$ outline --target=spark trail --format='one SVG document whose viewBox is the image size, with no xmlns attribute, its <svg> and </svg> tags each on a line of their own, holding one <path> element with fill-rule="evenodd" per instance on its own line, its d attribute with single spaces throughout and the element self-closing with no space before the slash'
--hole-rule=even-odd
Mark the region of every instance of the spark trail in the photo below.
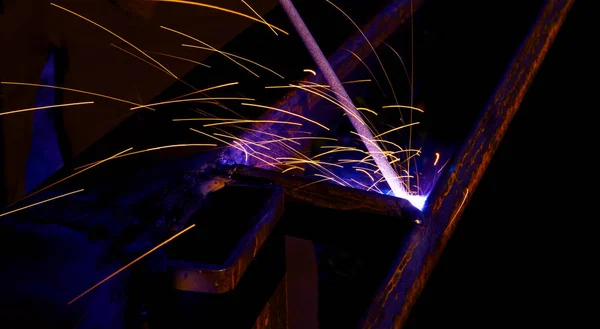
<svg viewBox="0 0 600 329">
<path fill-rule="evenodd" d="M 331 146 L 336 148 L 317 155 L 304 154 L 300 140 L 329 140 L 335 143 L 341 140 L 314 136 L 298 137 L 298 134 L 310 134 L 315 125 L 327 131 L 331 129 L 320 122 L 296 113 L 294 109 L 284 105 L 270 106 L 256 104 L 254 98 L 236 97 L 209 97 L 203 92 L 238 85 L 239 81 L 227 83 L 198 90 L 192 85 L 193 92 L 180 95 L 158 103 L 142 104 L 77 89 L 18 82 L 0 82 L 4 84 L 53 88 L 106 98 L 131 105 L 129 110 L 148 109 L 173 104 L 211 103 L 219 100 L 242 101 L 241 106 L 277 112 L 289 117 L 263 116 L 263 120 L 251 120 L 232 110 L 226 109 L 237 116 L 230 118 L 221 118 L 205 111 L 195 110 L 201 117 L 172 119 L 172 121 L 212 121 L 201 124 L 207 131 L 216 130 L 220 132 L 205 133 L 188 127 L 193 131 L 224 144 L 243 153 L 246 165 L 249 158 L 259 161 L 273 169 L 285 172 L 292 170 L 304 171 L 303 166 L 309 166 L 327 176 L 329 181 L 342 185 L 390 194 L 409 200 L 412 204 L 421 209 L 427 195 L 414 195 L 408 182 L 411 176 L 411 170 L 402 168 L 412 158 L 420 154 L 420 149 L 404 148 L 381 137 L 404 128 L 412 128 L 417 122 L 379 132 L 367 114 L 378 116 L 377 112 L 365 107 L 356 108 L 342 84 L 374 81 L 380 87 L 376 77 L 362 58 L 367 54 L 347 45 L 341 48 L 356 58 L 369 72 L 372 79 L 357 80 L 341 82 L 291 2 L 282 0 L 281 4 L 323 75 L 312 69 L 304 68 L 303 72 L 316 76 L 319 83 L 308 81 L 292 81 L 288 84 L 264 87 L 268 89 L 277 88 L 296 89 L 310 94 L 311 99 L 324 100 L 343 110 L 343 115 L 349 118 L 356 131 L 350 132 L 365 145 L 366 151 L 358 148 Z M 223 52 L 183 32 L 162 26 L 161 28 L 197 42 L 203 46 L 182 44 L 183 47 L 210 51 L 224 56 L 254 75 L 258 76 L 236 60 L 244 61 L 267 71 L 285 80 L 283 76 L 267 67 L 236 54 Z M 214 144 L 195 144 L 191 143 L 162 146 L 113 156 L 117 158 L 167 148 L 189 146 L 218 146 Z M 274 131 L 283 129 L 289 133 L 284 136 L 269 133 L 271 125 L 304 126 L 297 119 L 303 120 L 309 131 L 277 127 Z M 332 159 L 330 154 L 340 152 L 363 155 L 362 159 Z M 233 13 L 229 10 L 194 2 L 169 0 L 165 2 L 194 5 Z M 368 28 L 365 33 L 353 22 L 373 53 L 378 40 L 372 46 L 367 38 L 375 38 Z M 155 61 L 150 61 L 124 49 L 118 48 L 160 70 L 167 72 Z M 169 54 L 143 51 L 127 43 L 150 60 L 146 53 L 153 53 L 182 60 L 191 60 Z M 397 103 L 382 108 L 396 108 L 424 112 L 415 106 L 401 105 Z M 256 13 L 257 18 L 249 18 L 267 26 L 275 32 L 281 30 L 268 23 Z M 76 13 L 67 11 L 99 27 L 122 40 L 118 35 Z M 87 170 L 107 160 L 101 160 L 76 168 Z M 3 113 L 10 114 L 35 110 L 43 108 L 32 108 Z M 229 129 L 242 129 L 246 135 L 232 134 Z M 380 189 L 379 183 L 388 184 L 392 191 Z M 407 70 L 399 54 L 388 45 L 399 58 L 409 79 Z M 61 106 L 85 105 L 92 102 L 81 102 Z M 201 93 L 207 97 L 189 98 Z M 357 180 L 349 177 L 361 173 Z M 387 149 L 388 145 L 394 146 L 394 152 Z M 340 73 L 345 79 L 348 74 Z M 406 153 L 406 158 L 398 153 Z M 236 12 L 238 16 L 248 17 Z M 329 157 L 315 160 L 326 155 Z M 265 150 L 262 154 L 257 149 Z"/>
<path fill-rule="evenodd" d="M 70 305 L 101 285 L 112 278 L 128 268 L 137 262 L 160 248 L 178 237 L 184 233 L 195 227 L 196 224 L 192 224 L 192 225 L 174 235 L 145 253 L 124 266 L 119 269 L 91 287 L 67 303 Z"/>
<path fill-rule="evenodd" d="M 338 101 L 345 106 L 342 107 L 346 112 L 349 119 L 359 135 L 363 143 L 371 155 L 394 194 L 395 196 L 403 198 L 410 198 L 409 194 L 402 184 L 395 171 L 378 145 L 372 142 L 373 138 L 371 131 L 368 127 L 360 118 L 360 113 L 355 107 L 346 91 L 308 28 L 293 4 L 290 0 L 280 0 L 280 3 L 305 45 L 307 49 L 333 91 Z"/>
</svg>

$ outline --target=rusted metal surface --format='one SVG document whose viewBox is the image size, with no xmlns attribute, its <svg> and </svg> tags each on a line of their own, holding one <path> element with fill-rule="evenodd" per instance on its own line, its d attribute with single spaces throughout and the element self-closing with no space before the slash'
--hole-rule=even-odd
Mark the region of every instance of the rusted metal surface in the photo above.
<svg viewBox="0 0 600 329">
<path fill-rule="evenodd" d="M 284 189 L 286 202 L 292 202 L 302 204 L 309 204 L 318 207 L 339 210 L 354 211 L 376 215 L 395 217 L 407 216 L 416 220 L 420 218 L 420 212 L 415 208 L 406 200 L 380 194 L 324 182 L 314 184 L 317 180 L 301 177 L 288 175 L 257 168 L 242 166 L 236 166 L 231 171 L 232 177 L 252 177 L 270 181 Z"/>
<path fill-rule="evenodd" d="M 276 186 L 272 186 L 273 192 L 272 196 L 264 205 L 263 210 L 257 216 L 259 220 L 255 221 L 250 230 L 239 242 L 224 264 L 215 265 L 211 264 L 205 264 L 173 259 L 167 260 L 167 265 L 173 270 L 175 288 L 179 290 L 206 293 L 224 293 L 234 289 L 250 264 L 253 260 L 276 225 L 284 210 L 283 203 L 283 190 Z M 235 218 L 225 218 L 222 220 L 235 220 Z"/>
<path fill-rule="evenodd" d="M 345 79 L 362 63 L 348 51 L 354 52 L 359 58 L 364 59 L 371 55 L 373 51 L 371 45 L 375 48 L 379 47 L 384 41 L 389 36 L 411 17 L 411 12 L 416 11 L 426 0 L 392 0 L 366 25 L 361 27 L 364 37 L 359 31 L 347 40 L 328 60 L 340 81 Z M 284 108 L 288 111 L 306 116 L 321 122 L 327 122 L 326 118 L 336 114 L 336 111 L 314 111 L 322 100 L 322 97 L 300 90 L 294 89 L 272 106 Z M 269 111 L 263 119 L 285 121 L 293 117 L 285 113 Z M 327 84 L 322 74 L 318 72 L 316 76 L 312 77 L 308 81 L 319 84 Z M 288 129 L 281 135 L 292 136 L 297 127 Z M 261 130 L 271 129 L 272 123 L 260 124 Z M 272 153 L 282 152 L 284 155 L 287 150 L 277 150 L 274 144 L 271 149 Z M 262 167 L 264 163 L 259 162 L 253 163 L 251 158 L 249 164 Z M 242 137 L 251 140 L 257 139 L 256 135 Z M 236 150 L 231 150 L 232 153 L 237 154 Z M 305 146 L 309 143 L 301 143 Z M 365 37 L 370 41 L 365 41 Z"/>
<path fill-rule="evenodd" d="M 260 315 L 258 317 L 252 329 L 288 329 L 288 317 L 287 300 L 288 296 L 287 291 L 287 275 L 285 275 L 279 284 L 279 285 L 269 301 L 268 301 Z"/>
<path fill-rule="evenodd" d="M 432 202 L 425 211 L 426 223 L 413 233 L 409 246 L 397 255 L 396 264 L 378 293 L 360 328 L 400 328 L 404 324 L 411 309 L 419 295 L 456 225 L 473 192 L 476 188 L 502 139 L 524 96 L 575 0 L 548 0 L 544 6 L 537 21 L 514 58 L 500 84 L 479 119 L 470 137 L 454 160 L 450 170 L 437 186 L 432 195 Z"/>
</svg>

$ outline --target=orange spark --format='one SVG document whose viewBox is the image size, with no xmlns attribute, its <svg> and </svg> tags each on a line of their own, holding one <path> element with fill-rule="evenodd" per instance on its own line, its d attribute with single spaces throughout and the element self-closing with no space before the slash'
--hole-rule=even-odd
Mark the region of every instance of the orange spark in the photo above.
<svg viewBox="0 0 600 329">
<path fill-rule="evenodd" d="M 235 148 L 247 154 L 246 152 L 245 148 L 229 143 L 219 138 L 193 128 L 190 128 L 190 130 L 198 133 L 208 137 L 219 141 L 225 144 Z M 268 162 L 261 158 L 256 156 L 253 154 L 248 154 L 249 155 L 268 165 L 273 167 L 279 170 L 279 169 L 280 168 L 273 164 Z"/>
<path fill-rule="evenodd" d="M 357 107 L 357 110 L 360 111 L 364 111 L 374 114 L 376 116 L 378 116 L 378 113 L 370 109 L 361 107 Z"/>
<path fill-rule="evenodd" d="M 151 148 L 137 151 L 113 157 L 112 159 L 115 159 L 134 155 L 149 152 L 158 150 L 171 148 L 188 147 L 215 147 L 218 145 L 214 144 L 172 144 L 174 145 L 169 145 Z M 97 164 L 97 163 L 102 161 L 103 160 L 91 163 L 75 168 L 75 170 L 77 170 L 93 165 Z"/>
<path fill-rule="evenodd" d="M 153 67 L 162 72 L 166 73 L 170 75 L 169 73 L 159 66 L 145 59 L 144 59 L 137 55 L 112 43 L 110 43 L 111 46 L 119 50 L 124 52 L 129 55 Z"/>
<path fill-rule="evenodd" d="M 225 8 L 207 4 L 198 2 L 187 1 L 177 0 L 147 0 L 149 1 L 158 2 L 162 2 L 175 3 L 192 5 L 202 7 L 213 9 L 233 14 L 252 20 L 259 23 L 264 24 L 286 35 L 290 34 L 282 29 L 276 26 L 253 17 L 236 11 Z"/>
<path fill-rule="evenodd" d="M 208 127 L 222 125 L 226 125 L 244 123 L 264 123 L 283 124 L 294 125 L 298 126 L 302 126 L 302 124 L 294 122 L 285 121 L 269 120 L 232 120 L 230 121 L 213 123 L 209 124 L 203 125 L 203 127 Z"/>
<path fill-rule="evenodd" d="M 352 152 L 369 153 L 359 149 L 351 147 L 335 147 L 333 150 L 327 151 L 316 155 L 311 158 L 311 159 L 315 159 L 323 156 L 329 154 L 341 152 Z"/>
<path fill-rule="evenodd" d="M 187 58 L 176 56 L 169 54 L 159 52 L 151 51 L 146 50 L 147 53 L 151 53 L 163 56 L 181 60 L 193 63 L 197 65 L 203 66 L 209 68 L 211 68 L 212 67 L 208 65 L 197 61 L 192 60 Z"/>
<path fill-rule="evenodd" d="M 259 77 L 259 75 L 258 75 L 251 70 L 228 55 L 221 51 L 202 41 L 180 31 L 175 30 L 164 26 L 160 26 L 161 28 L 166 30 L 180 35 L 186 37 L 199 43 L 222 55 L 230 60 L 247 71 L 253 75 L 257 77 Z"/>
<path fill-rule="evenodd" d="M 401 56 L 400 55 L 394 48 L 384 41 L 381 42 L 386 45 L 399 59 L 405 73 L 408 81 L 411 87 L 411 96 L 412 94 L 412 88 L 413 84 L 410 77 L 408 73 L 408 71 Z"/>
<path fill-rule="evenodd" d="M 170 100 L 174 100 L 182 98 L 199 93 L 202 93 L 208 91 L 226 87 L 239 84 L 239 82 L 231 82 L 233 83 L 228 83 L 216 86 L 209 87 L 201 90 L 199 90 L 183 95 L 173 98 Z"/>
<path fill-rule="evenodd" d="M 2 81 L 0 84 L 7 85 L 27 86 L 34 87 L 38 87 L 55 89 L 68 91 L 80 93 L 95 96 L 104 98 L 128 104 L 137 106 L 140 108 L 147 108 L 153 110 L 155 110 L 147 106 L 143 105 L 133 102 L 113 97 L 97 93 L 91 92 L 75 89 L 70 88 L 60 87 L 49 85 L 30 83 L 14 82 Z"/>
<path fill-rule="evenodd" d="M 228 56 L 242 60 L 257 66 L 272 73 L 276 75 L 282 79 L 285 79 L 285 77 L 271 69 L 267 67 L 249 59 L 232 53 L 221 51 L 216 51 L 215 49 L 211 48 L 194 45 L 184 44 L 181 45 L 184 47 L 195 48 L 210 51 L 216 52 L 220 52 L 222 54 L 228 55 Z"/>
<path fill-rule="evenodd" d="M 271 149 L 259 143 L 255 142 L 254 142 L 244 139 L 236 137 L 230 134 L 229 135 L 217 133 L 214 133 L 215 136 L 223 137 L 232 139 L 240 142 L 244 144 L 254 145 L 261 148 L 268 150 L 270 150 Z"/>
<path fill-rule="evenodd" d="M 255 100 L 250 98 L 230 97 L 208 97 L 204 98 L 197 98 L 185 99 L 173 100 L 155 103 L 149 104 L 145 106 L 138 106 L 130 108 L 130 110 L 135 110 L 143 107 L 150 106 L 156 106 L 169 104 L 176 103 L 188 102 L 203 101 L 227 100 L 253 101 Z"/>
<path fill-rule="evenodd" d="M 24 200 L 45 190 L 60 183 L 69 179 L 96 166 L 109 160 L 113 159 L 118 156 L 131 150 L 133 148 L 129 148 L 116 154 L 110 157 L 100 161 L 82 170 L 76 172 L 71 175 L 70 175 L 51 184 L 46 186 L 43 188 L 26 196 L 14 203 L 13 204 Z"/>
<path fill-rule="evenodd" d="M 369 79 L 359 79 L 357 80 L 353 80 L 341 82 L 342 84 L 346 84 L 361 83 L 370 82 L 373 80 Z"/>
<path fill-rule="evenodd" d="M 311 160 L 312 159 L 307 160 L 296 158 L 288 158 L 285 157 L 281 158 L 277 158 L 277 160 L 290 160 L 283 163 L 286 164 L 300 164 L 304 163 L 306 164 L 325 165 L 332 166 L 336 167 L 343 168 L 343 166 L 336 164 L 326 162 Z"/>
<path fill-rule="evenodd" d="M 420 124 L 420 122 L 415 122 L 413 123 L 412 123 L 397 127 L 382 133 L 378 135 L 374 136 L 374 138 L 378 138 L 379 137 L 395 131 L 408 127 Z"/>
<path fill-rule="evenodd" d="M 129 55 L 149 65 L 160 71 L 169 75 L 171 75 L 170 73 L 157 65 L 150 62 L 131 52 L 116 45 L 111 43 L 110 45 L 119 50 L 124 52 Z M 196 88 L 185 81 L 180 79 L 176 77 L 177 80 L 182 83 L 186 85 L 192 89 L 196 89 Z"/>
<path fill-rule="evenodd" d="M 192 224 L 192 225 L 176 234 L 153 248 L 147 252 L 132 261 L 118 270 L 99 282 L 82 293 L 69 302 L 68 301 L 68 305 L 70 305 L 85 295 L 113 277 L 117 275 L 132 265 L 148 255 L 176 238 L 186 232 L 193 228 L 197 224 Z"/>
<path fill-rule="evenodd" d="M 277 111 L 293 116 L 297 117 L 312 123 L 321 127 L 324 129 L 329 131 L 330 129 L 316 121 L 310 119 L 304 116 L 291 112 L 277 108 L 268 106 L 261 105 L 255 104 L 243 103 L 240 105 L 255 107 L 267 109 Z"/>
<path fill-rule="evenodd" d="M 334 138 L 324 137 L 292 137 L 288 138 L 283 138 L 275 140 L 269 140 L 258 142 L 264 144 L 286 141 L 294 142 L 296 140 L 323 140 L 336 141 L 338 140 Z M 296 144 L 300 144 L 301 143 L 295 142 Z"/>
<path fill-rule="evenodd" d="M 39 110 L 52 108 L 65 107 L 81 105 L 86 105 L 95 103 L 93 101 L 89 101 L 87 102 L 70 103 L 44 106 L 24 109 L 5 112 L 0 113 L 0 116 L 18 113 L 30 111 L 34 111 Z"/>
<path fill-rule="evenodd" d="M 247 3 L 243 0 L 240 1 L 245 4 L 266 26 L 268 26 L 271 31 L 277 36 L 279 35 L 277 33 L 266 20 L 262 17 Z"/>
<path fill-rule="evenodd" d="M 344 186 L 351 186 L 350 184 L 346 183 L 343 182 L 345 181 L 338 181 L 333 178 L 330 179 L 332 180 L 338 184 Z M 314 174 L 314 176 L 324 178 L 330 178 L 330 177 L 320 174 Z"/>
<path fill-rule="evenodd" d="M 454 221 L 457 217 L 461 210 L 469 194 L 469 189 L 465 187 L 465 191 L 463 199 L 461 203 L 450 221 L 448 225 L 448 227 L 451 227 Z"/>
<path fill-rule="evenodd" d="M 449 162 L 450 160 L 449 158 L 440 168 L 437 172 L 438 174 L 441 173 L 441 172 Z"/>
<path fill-rule="evenodd" d="M 290 166 L 290 167 L 282 171 L 281 173 L 285 173 L 292 170 L 297 169 L 302 171 L 306 170 L 304 168 L 296 166 Z"/>
<path fill-rule="evenodd" d="M 300 143 L 293 140 L 291 139 L 293 138 L 288 138 L 278 135 L 266 132 L 259 130 L 248 128 L 241 128 L 240 126 L 240 130 L 241 129 L 257 133 L 264 134 L 270 136 L 279 138 L 280 140 L 277 141 L 289 141 L 298 145 L 300 145 Z"/>
<path fill-rule="evenodd" d="M 388 105 L 386 106 L 381 107 L 384 108 L 403 108 L 415 110 L 423 113 L 425 112 L 421 109 L 416 107 L 403 105 Z"/>
<path fill-rule="evenodd" d="M 348 49 L 344 48 L 343 49 L 347 51 L 351 54 L 366 68 L 370 75 L 378 86 L 384 96 L 385 96 L 385 93 L 383 91 L 383 89 L 379 82 L 370 68 L 356 53 Z"/>
<path fill-rule="evenodd" d="M 67 193 L 54 197 L 45 200 L 26 206 L 10 211 L 0 214 L 0 217 L 2 217 L 13 213 L 33 207 L 41 204 L 61 198 L 77 193 L 84 191 L 84 188 L 79 190 Z"/>
<path fill-rule="evenodd" d="M 332 97 L 324 93 L 313 90 L 312 89 L 297 85 L 289 85 L 292 87 L 300 89 L 309 92 L 318 96 L 334 104 L 343 109 L 345 113 L 349 113 L 353 117 L 358 120 L 361 124 L 366 125 L 363 119 L 359 116 L 358 116 L 351 111 L 348 111 L 346 106 L 345 106 L 338 101 Z"/>
<path fill-rule="evenodd" d="M 325 179 L 318 180 L 301 186 L 294 189 L 293 191 L 299 190 L 299 189 L 303 188 L 316 184 L 330 180 L 333 180 L 333 178 L 327 177 L 323 178 Z"/>
<path fill-rule="evenodd" d="M 245 147 L 236 141 L 234 139 L 233 143 L 239 146 L 243 151 L 245 155 L 245 160 L 247 163 L 249 154 L 247 151 Z"/>
<path fill-rule="evenodd" d="M 396 102 L 397 104 L 398 102 L 393 86 L 389 77 L 379 56 L 374 47 L 371 43 L 367 37 L 356 23 L 352 20 L 350 16 L 345 13 L 342 9 L 331 2 L 331 1 L 327 0 L 326 1 L 334 7 L 344 15 L 355 27 L 363 37 L 364 39 L 370 47 L 377 60 L 379 63 L 391 89 L 394 98 Z"/>
<path fill-rule="evenodd" d="M 164 66 L 146 53 L 128 41 L 118 35 L 107 28 L 87 18 L 70 10 L 55 4 L 56 3 L 50 3 L 51 5 L 70 13 L 104 30 L 127 44 L 138 51 L 146 57 L 158 65 L 165 70 L 165 71 L 176 79 L 178 79 L 178 77 L 170 71 Z"/>
<path fill-rule="evenodd" d="M 357 168 L 354 170 L 362 172 L 368 176 L 371 180 L 372 181 L 374 181 L 374 179 L 367 171 L 362 168 Z"/>
</svg>

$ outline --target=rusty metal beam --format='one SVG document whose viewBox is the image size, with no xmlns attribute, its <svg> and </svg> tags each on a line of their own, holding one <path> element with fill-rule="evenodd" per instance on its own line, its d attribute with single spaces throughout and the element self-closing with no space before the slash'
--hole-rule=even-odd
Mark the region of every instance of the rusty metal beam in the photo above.
<svg viewBox="0 0 600 329">
<path fill-rule="evenodd" d="M 402 327 L 438 260 L 461 215 L 483 175 L 519 107 L 543 60 L 554 40 L 575 0 L 547 0 L 536 22 L 508 68 L 502 80 L 479 119 L 471 135 L 453 161 L 450 172 L 439 182 L 431 197 L 432 202 L 425 211 L 426 222 L 412 235 L 410 245 L 398 254 L 395 265 L 388 275 L 387 281 L 382 285 L 361 325 L 363 329 L 386 328 L 398 328 Z"/>
<path fill-rule="evenodd" d="M 365 191 L 330 183 L 320 182 L 316 179 L 294 176 L 258 168 L 243 166 L 235 166 L 229 172 L 233 179 L 240 178 L 252 178 L 265 180 L 280 186 L 284 189 L 286 202 L 291 202 L 335 210 L 354 211 L 367 214 L 394 217 L 403 217 L 412 219 L 413 221 L 421 219 L 421 213 L 406 200 L 373 192 Z"/>
</svg>

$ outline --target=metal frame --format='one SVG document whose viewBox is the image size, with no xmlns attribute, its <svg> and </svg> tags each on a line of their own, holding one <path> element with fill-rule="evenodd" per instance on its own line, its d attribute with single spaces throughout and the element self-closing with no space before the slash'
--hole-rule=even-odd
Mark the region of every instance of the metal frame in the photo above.
<svg viewBox="0 0 600 329">
<path fill-rule="evenodd" d="M 451 170 L 438 183 L 431 197 L 432 203 L 424 210 L 425 222 L 412 237 L 409 246 L 398 254 L 395 267 L 390 271 L 387 282 L 382 285 L 368 313 L 360 327 L 364 329 L 383 328 L 401 328 L 406 321 L 411 309 L 419 296 L 468 203 L 509 126 L 533 80 L 575 0 L 547 0 L 535 24 L 514 57 L 496 91 L 483 111 L 470 136 L 450 166 Z"/>
</svg>

